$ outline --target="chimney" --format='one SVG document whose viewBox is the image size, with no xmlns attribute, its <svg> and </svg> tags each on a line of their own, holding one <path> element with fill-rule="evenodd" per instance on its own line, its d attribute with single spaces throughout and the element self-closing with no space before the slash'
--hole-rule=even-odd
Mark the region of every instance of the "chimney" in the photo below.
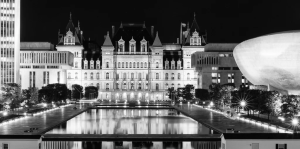
<svg viewBox="0 0 300 149">
<path fill-rule="evenodd" d="M 113 25 L 112 27 L 112 39 L 114 37 L 115 31 L 115 27 Z"/>
<path fill-rule="evenodd" d="M 151 35 L 153 39 L 154 37 L 154 26 L 151 26 Z"/>
<path fill-rule="evenodd" d="M 177 44 L 179 44 L 179 38 L 177 38 Z"/>
</svg>

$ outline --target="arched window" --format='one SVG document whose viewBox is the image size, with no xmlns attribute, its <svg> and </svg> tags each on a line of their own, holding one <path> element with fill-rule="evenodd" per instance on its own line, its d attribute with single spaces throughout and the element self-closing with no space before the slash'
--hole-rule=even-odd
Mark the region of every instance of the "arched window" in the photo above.
<svg viewBox="0 0 300 149">
<path fill-rule="evenodd" d="M 144 66 L 146 69 L 147 67 L 147 63 L 145 61 Z"/>
<path fill-rule="evenodd" d="M 180 87 L 180 83 L 178 83 L 178 87 Z"/>
<path fill-rule="evenodd" d="M 93 72 L 91 72 L 90 75 L 90 79 L 93 80 Z"/>
<path fill-rule="evenodd" d="M 166 83 L 165 86 L 166 89 L 168 89 L 168 83 Z"/>
<path fill-rule="evenodd" d="M 78 79 L 78 73 L 76 71 L 75 75 L 75 79 Z"/>
<path fill-rule="evenodd" d="M 137 68 L 139 68 L 139 62 L 137 62 Z"/>
<path fill-rule="evenodd" d="M 133 68 L 135 68 L 135 62 L 133 62 Z"/>
<path fill-rule="evenodd" d="M 156 73 L 156 79 L 159 79 L 159 73 Z"/>
<path fill-rule="evenodd" d="M 175 76 L 174 72 L 173 74 L 172 72 L 172 78 L 170 79 L 174 80 Z"/>
<path fill-rule="evenodd" d="M 126 73 L 123 73 L 123 79 L 126 79 Z"/>
<path fill-rule="evenodd" d="M 141 62 L 141 68 L 143 68 L 143 62 Z"/>
<path fill-rule="evenodd" d="M 126 89 L 127 87 L 126 83 L 124 81 L 123 85 L 123 89 Z"/>
<path fill-rule="evenodd" d="M 141 90 L 141 83 L 138 84 L 138 89 Z"/>
<path fill-rule="evenodd" d="M 120 51 L 123 52 L 123 46 L 124 45 L 120 44 Z"/>
<path fill-rule="evenodd" d="M 131 52 L 134 52 L 134 45 L 132 43 L 131 48 Z"/>
<path fill-rule="evenodd" d="M 129 68 L 132 68 L 132 62 L 129 63 Z"/>
<path fill-rule="evenodd" d="M 174 83 L 172 83 L 172 87 L 174 87 Z"/>
<path fill-rule="evenodd" d="M 85 72 L 84 74 L 84 78 L 86 81 L 87 77 L 87 72 Z"/>
<path fill-rule="evenodd" d="M 109 90 L 109 83 L 106 83 L 106 90 Z"/>
<path fill-rule="evenodd" d="M 128 62 L 126 62 L 126 68 L 128 68 Z"/>
<path fill-rule="evenodd" d="M 160 84 L 156 83 L 156 90 L 159 90 L 159 85 Z"/>
<path fill-rule="evenodd" d="M 100 80 L 98 79 L 100 79 L 100 75 L 98 71 L 96 74 L 96 79 Z"/>
<path fill-rule="evenodd" d="M 96 67 L 98 67 L 95 69 L 100 69 L 100 63 L 97 63 Z"/>
<path fill-rule="evenodd" d="M 75 68 L 78 68 L 78 62 L 75 62 Z"/>
<path fill-rule="evenodd" d="M 107 71 L 106 75 L 106 79 L 109 79 L 109 73 Z"/>
<path fill-rule="evenodd" d="M 106 62 L 106 68 L 109 68 L 109 62 Z"/>
<path fill-rule="evenodd" d="M 182 79 L 181 78 L 180 73 L 178 73 L 178 80 Z"/>
<path fill-rule="evenodd" d="M 134 77 L 134 73 L 131 73 L 131 78 L 133 81 Z"/>
<path fill-rule="evenodd" d="M 71 74 L 72 73 L 68 72 L 68 79 L 71 79 Z"/>
<path fill-rule="evenodd" d="M 121 64 L 122 63 L 118 62 L 118 68 L 121 68 Z"/>
<path fill-rule="evenodd" d="M 142 46 L 142 52 L 146 52 L 146 49 L 144 43 Z"/>
<path fill-rule="evenodd" d="M 156 62 L 156 68 L 159 68 L 159 64 L 160 63 Z"/>
<path fill-rule="evenodd" d="M 187 80 L 190 80 L 190 73 L 187 73 Z"/>
<path fill-rule="evenodd" d="M 97 85 L 96 84 L 98 91 L 100 88 L 100 84 L 98 82 Z"/>
<path fill-rule="evenodd" d="M 138 78 L 140 81 L 142 77 L 142 73 L 139 73 Z"/>
<path fill-rule="evenodd" d="M 124 68 L 124 62 L 122 62 L 122 68 Z"/>
<path fill-rule="evenodd" d="M 135 89 L 134 88 L 134 83 L 131 83 L 131 90 Z"/>
<path fill-rule="evenodd" d="M 168 80 L 168 73 L 166 73 L 165 76 L 165 80 Z"/>
</svg>

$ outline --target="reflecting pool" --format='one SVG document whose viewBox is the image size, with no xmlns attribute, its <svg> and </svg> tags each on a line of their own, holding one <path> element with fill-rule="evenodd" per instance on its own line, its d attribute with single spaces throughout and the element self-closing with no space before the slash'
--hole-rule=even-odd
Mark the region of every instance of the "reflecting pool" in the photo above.
<svg viewBox="0 0 300 149">
<path fill-rule="evenodd" d="M 47 132 L 47 134 L 209 134 L 209 129 L 196 121 L 186 116 L 179 113 L 173 109 L 163 109 L 159 110 L 153 109 L 90 109 L 60 125 Z"/>
</svg>

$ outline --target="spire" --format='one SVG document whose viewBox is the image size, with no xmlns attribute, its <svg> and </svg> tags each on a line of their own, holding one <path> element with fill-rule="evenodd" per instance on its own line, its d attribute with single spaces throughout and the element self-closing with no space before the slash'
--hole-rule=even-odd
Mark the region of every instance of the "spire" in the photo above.
<svg viewBox="0 0 300 149">
<path fill-rule="evenodd" d="M 194 20 L 196 16 L 196 15 L 194 11 Z"/>
<path fill-rule="evenodd" d="M 121 21 L 120 28 L 123 28 L 123 25 Z"/>
<path fill-rule="evenodd" d="M 143 27 L 144 28 L 146 28 L 145 23 L 145 22 L 144 20 Z"/>
<path fill-rule="evenodd" d="M 70 20 L 72 20 L 72 13 L 70 11 Z"/>
<path fill-rule="evenodd" d="M 157 33 L 154 41 L 152 45 L 152 46 L 156 46 L 157 47 L 162 46 L 162 44 L 158 36 L 158 31 Z"/>
<path fill-rule="evenodd" d="M 80 23 L 78 19 L 78 28 L 80 28 Z"/>
<path fill-rule="evenodd" d="M 103 44 L 103 46 L 113 46 L 112 42 L 109 35 L 109 32 L 107 32 L 106 38 Z"/>
</svg>

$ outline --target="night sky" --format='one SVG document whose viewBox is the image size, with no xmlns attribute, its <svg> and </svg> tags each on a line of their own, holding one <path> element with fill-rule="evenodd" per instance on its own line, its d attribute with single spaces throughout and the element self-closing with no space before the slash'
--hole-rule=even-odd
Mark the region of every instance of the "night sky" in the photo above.
<svg viewBox="0 0 300 149">
<path fill-rule="evenodd" d="M 208 31 L 208 43 L 238 43 L 248 39 L 267 34 L 277 32 L 300 29 L 300 1 L 266 0 L 268 1 L 258 0 L 159 0 L 155 1 L 139 0 L 121 0 L 123 1 L 110 0 L 106 2 L 102 0 L 21 0 L 21 41 L 33 41 L 50 42 L 57 45 L 57 35 L 59 28 L 65 35 L 65 28 L 68 22 L 71 11 L 73 22 L 77 26 L 78 19 L 80 22 L 80 26 L 86 39 L 96 40 L 102 46 L 104 36 L 109 29 L 111 34 L 111 26 L 114 25 L 118 28 L 121 22 L 141 23 L 145 21 L 148 28 L 153 25 L 158 32 L 162 43 L 175 43 L 180 31 L 180 22 L 193 22 L 194 12 L 196 13 L 196 19 L 200 27 Z"/>
</svg>

